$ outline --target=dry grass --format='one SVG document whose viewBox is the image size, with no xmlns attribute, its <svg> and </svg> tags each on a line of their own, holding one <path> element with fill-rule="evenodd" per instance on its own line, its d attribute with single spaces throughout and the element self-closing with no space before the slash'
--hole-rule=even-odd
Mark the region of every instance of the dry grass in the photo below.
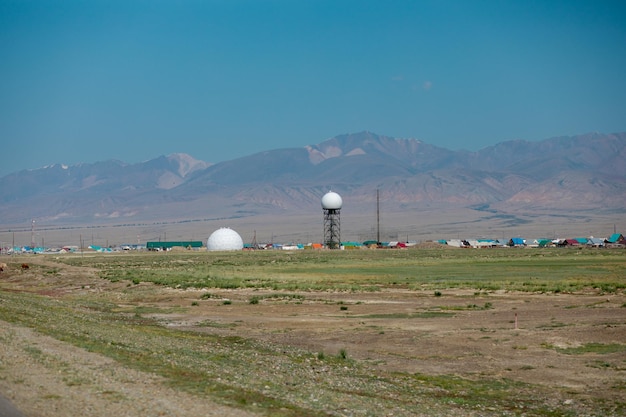
<svg viewBox="0 0 626 417">
<path fill-rule="evenodd" d="M 30 258 L 31 269 L 26 272 L 13 270 L 1 280 L 0 319 L 110 359 L 132 371 L 158 376 L 172 389 L 254 415 L 304 416 L 311 415 L 538 415 L 617 415 L 626 412 L 624 390 L 625 354 L 624 310 L 623 253 L 614 251 L 454 251 L 423 248 L 411 251 L 304 252 L 290 253 L 154 254 L 86 257 Z M 67 375 L 63 382 L 69 391 L 88 384 L 89 376 Z M 588 369 L 581 380 L 571 366 L 582 361 Z M 32 347 L 24 347 L 32 358 L 45 362 L 42 354 Z M 48 372 L 59 372 L 65 364 L 45 363 Z M 513 329 L 513 313 L 521 313 L 520 330 Z M 103 404 L 120 399 L 113 395 L 101 398 Z"/>
</svg>

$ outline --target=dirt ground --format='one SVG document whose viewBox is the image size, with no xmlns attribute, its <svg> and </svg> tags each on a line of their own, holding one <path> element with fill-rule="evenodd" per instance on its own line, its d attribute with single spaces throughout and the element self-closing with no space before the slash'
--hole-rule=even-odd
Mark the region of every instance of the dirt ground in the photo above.
<svg viewBox="0 0 626 417">
<path fill-rule="evenodd" d="M 166 326 L 202 332 L 241 336 L 333 355 L 342 350 L 352 358 L 382 370 L 434 375 L 443 374 L 474 378 L 505 378 L 549 387 L 562 388 L 576 397 L 608 398 L 626 403 L 626 355 L 622 352 L 569 354 L 559 350 L 592 344 L 626 344 L 626 298 L 624 294 L 601 294 L 594 292 L 575 294 L 543 294 L 494 292 L 478 294 L 467 290 L 442 290 L 441 295 L 425 292 L 394 290 L 367 293 L 317 292 L 300 293 L 303 298 L 264 298 L 265 292 L 249 290 L 182 290 L 159 288 L 156 292 L 151 284 L 139 284 L 135 291 L 149 293 L 134 304 L 156 307 L 186 307 L 183 313 L 153 315 Z M 248 415 L 242 411 L 205 403 L 200 405 L 179 393 L 173 395 L 158 377 L 140 374 L 108 359 L 5 322 L 0 322 L 0 337 L 3 347 L 0 357 L 0 392 L 28 416 L 54 416 L 80 415 L 106 416 L 143 415 L 149 409 L 151 415 Z M 28 262 L 57 266 L 61 273 L 49 277 L 38 275 L 34 268 L 24 271 L 13 268 L 0 274 L 0 289 L 30 291 L 57 297 L 86 294 L 114 299 L 116 293 L 126 288 L 126 283 L 113 283 L 98 278 L 95 272 L 59 264 L 47 258 L 31 258 Z M 69 370 L 61 374 L 44 364 L 29 361 L 24 345 L 35 347 L 67 365 Z M 68 372 L 90 379 L 91 383 L 68 384 Z M 260 300 L 255 305 L 248 302 L 254 295 Z M 201 298 L 205 292 L 211 292 L 212 298 Z"/>
<path fill-rule="evenodd" d="M 587 354 L 575 355 L 558 353 L 555 348 L 575 348 L 589 343 L 626 344 L 626 309 L 622 307 L 626 300 L 624 296 L 500 293 L 479 297 L 480 305 L 472 291 L 444 291 L 441 297 L 407 291 L 385 291 L 374 293 L 349 294 L 307 293 L 301 304 L 282 300 L 262 301 L 257 305 L 251 305 L 246 300 L 260 292 L 228 291 L 222 295 L 233 301 L 233 305 L 217 305 L 218 301 L 202 303 L 189 313 L 159 317 L 168 325 L 198 330 L 198 323 L 208 320 L 213 323 L 201 331 L 244 336 L 299 347 L 312 351 L 336 354 L 343 348 L 352 357 L 388 371 L 431 374 L 444 374 L 468 377 L 504 377 L 529 383 L 566 388 L 572 391 L 598 397 L 616 394 L 610 387 L 622 382 L 626 376 L 626 355 Z M 187 305 L 198 299 L 199 294 L 189 291 L 185 293 L 170 292 L 166 303 L 172 305 Z M 438 312 L 453 312 L 453 316 L 419 318 L 419 313 Z M 486 302 L 493 306 L 483 310 L 462 310 L 472 303 L 483 308 Z"/>
</svg>

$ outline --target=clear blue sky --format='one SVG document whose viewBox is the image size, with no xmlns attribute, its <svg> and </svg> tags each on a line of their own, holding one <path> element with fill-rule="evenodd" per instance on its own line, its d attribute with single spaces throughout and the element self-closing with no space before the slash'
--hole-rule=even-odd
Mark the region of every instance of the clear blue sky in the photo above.
<svg viewBox="0 0 626 417">
<path fill-rule="evenodd" d="M 314 144 L 333 136 L 366 130 L 383 135 L 417 139 L 446 148 L 475 150 L 510 139 L 536 140 L 595 131 L 608 133 L 626 130 L 626 1 L 529 0 L 391 1 L 293 0 L 99 1 L 0 0 L 0 175 L 54 163 L 94 162 L 113 158 L 133 163 L 180 151 L 209 162 L 218 162 L 265 150 Z"/>
</svg>

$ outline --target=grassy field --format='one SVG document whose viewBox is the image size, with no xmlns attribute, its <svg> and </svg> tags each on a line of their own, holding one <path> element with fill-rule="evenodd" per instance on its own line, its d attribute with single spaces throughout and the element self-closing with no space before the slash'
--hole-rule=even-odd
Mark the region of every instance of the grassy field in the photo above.
<svg viewBox="0 0 626 417">
<path fill-rule="evenodd" d="M 401 415 L 506 415 L 533 416 L 624 415 L 624 383 L 610 386 L 616 395 L 594 398 L 553 386 L 528 383 L 516 379 L 391 370 L 351 356 L 349 348 L 334 352 L 304 349 L 275 340 L 259 339 L 235 330 L 243 320 L 219 321 L 220 308 L 240 309 L 241 318 L 263 312 L 254 308 L 294 305 L 331 297 L 338 306 L 334 315 L 369 326 L 364 320 L 383 320 L 387 329 L 394 320 L 445 320 L 465 311 L 489 312 L 493 307 L 492 293 L 514 293 L 519 297 L 541 294 L 575 294 L 612 295 L 623 299 L 626 286 L 626 253 L 621 250 L 510 249 L 482 250 L 426 248 L 406 250 L 381 250 L 211 253 L 203 252 L 140 253 L 113 255 L 88 254 L 56 257 L 52 259 L 24 258 L 32 263 L 28 273 L 16 272 L 3 282 L 0 297 L 0 320 L 29 328 L 80 348 L 112 358 L 128 367 L 164 377 L 173 388 L 259 415 L 284 416 L 355 415 L 362 416 Z M 622 377 L 626 368 L 626 345 L 620 341 L 602 341 L 566 347 L 546 342 L 537 349 L 564 357 L 594 354 L 594 362 Z M 356 316 L 354 297 L 373 297 L 391 290 L 442 301 L 436 310 L 385 312 L 364 310 Z M 164 325 L 163 317 L 188 314 L 205 302 L 213 302 L 205 306 L 196 331 L 189 327 L 182 329 Z M 192 291 L 193 301 L 161 303 L 157 302 L 171 296 L 171 289 Z M 443 301 L 450 292 L 472 293 L 474 297 L 450 304 Z M 30 349 L 33 360 L 45 361 L 40 351 Z M 102 291 L 90 291 L 99 280 L 107 283 Z M 522 353 L 529 347 L 519 341 L 512 349 Z M 83 383 L 77 375 L 67 385 Z M 617 312 L 626 318 L 626 303 Z M 231 290 L 235 302 L 223 295 Z M 97 276 L 86 281 L 87 271 Z M 24 260 L 14 259 L 13 267 Z"/>
<path fill-rule="evenodd" d="M 624 251 L 596 250 L 529 249 L 464 250 L 446 249 L 422 249 L 418 250 L 385 250 L 303 251 L 298 252 L 264 251 L 224 253 L 152 253 L 123 256 L 71 257 L 66 262 L 73 265 L 99 268 L 103 278 L 113 281 L 128 280 L 134 283 L 147 282 L 178 288 L 247 288 L 308 291 L 313 290 L 354 291 L 377 291 L 383 288 L 405 288 L 415 290 L 457 288 L 473 289 L 480 291 L 572 292 L 587 288 L 599 289 L 605 292 L 615 292 L 626 288 Z"/>
</svg>

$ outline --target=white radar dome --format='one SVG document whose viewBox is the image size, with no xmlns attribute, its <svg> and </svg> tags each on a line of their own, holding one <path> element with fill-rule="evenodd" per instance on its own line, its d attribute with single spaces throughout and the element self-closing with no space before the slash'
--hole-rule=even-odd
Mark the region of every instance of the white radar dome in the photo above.
<svg viewBox="0 0 626 417">
<path fill-rule="evenodd" d="M 240 235 L 232 229 L 223 227 L 213 232 L 209 237 L 207 241 L 207 250 L 212 251 L 226 251 L 243 250 L 243 241 Z"/>
<path fill-rule="evenodd" d="M 341 209 L 342 205 L 342 199 L 340 195 L 332 191 L 325 194 L 322 198 L 321 204 L 323 209 L 332 210 L 336 210 Z"/>
</svg>

